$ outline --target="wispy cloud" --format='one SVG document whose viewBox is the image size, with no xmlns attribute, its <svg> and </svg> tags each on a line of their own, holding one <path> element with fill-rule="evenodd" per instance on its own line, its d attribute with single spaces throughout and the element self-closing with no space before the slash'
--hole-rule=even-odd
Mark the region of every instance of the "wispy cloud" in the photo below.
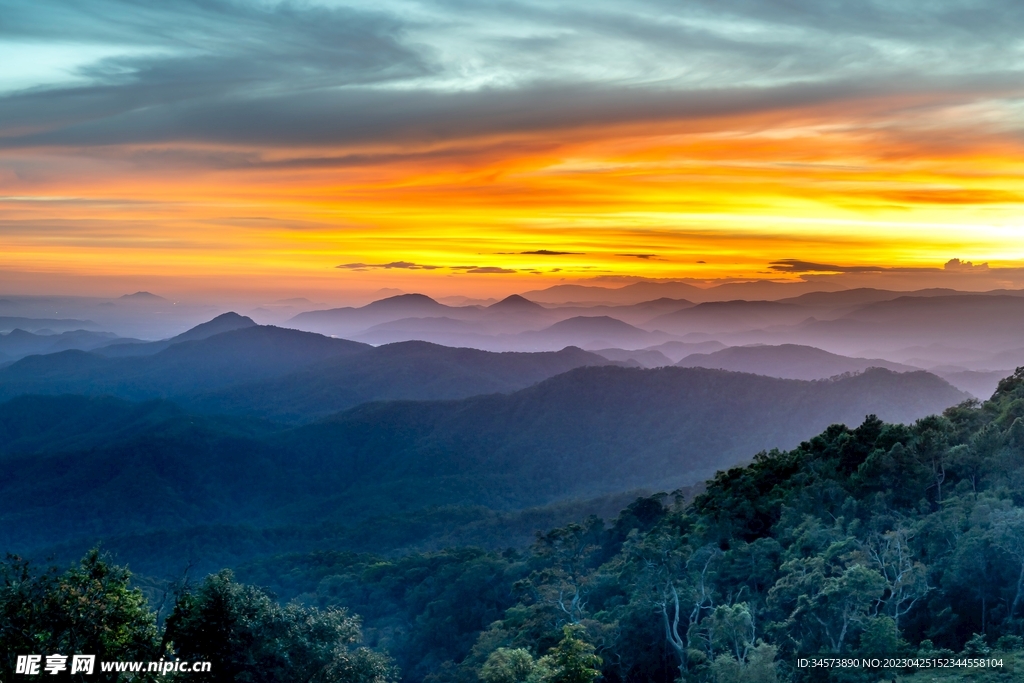
<svg viewBox="0 0 1024 683">
<path fill-rule="evenodd" d="M 771 271 L 806 274 L 811 273 L 823 274 L 858 273 L 936 273 L 944 272 L 994 274 L 998 272 L 1017 275 L 1022 272 L 1020 268 L 991 268 L 987 262 L 976 264 L 970 261 L 953 258 L 943 264 L 943 268 L 914 266 L 900 267 L 870 266 L 855 266 L 817 263 L 793 259 L 783 259 L 771 262 L 768 267 Z"/>
<path fill-rule="evenodd" d="M 465 270 L 464 272 L 472 274 L 512 274 L 517 272 L 516 270 L 507 268 L 488 266 L 481 267 L 476 267 Z"/>
<path fill-rule="evenodd" d="M 475 274 L 512 274 L 520 271 L 507 268 L 495 266 L 464 265 L 454 266 L 426 265 L 405 261 L 397 261 L 386 263 L 372 264 L 357 262 L 338 265 L 334 268 L 355 271 L 365 271 L 377 269 L 389 270 L 393 269 L 406 270 L 429 270 L 427 271 L 446 269 L 457 272 Z"/>
<path fill-rule="evenodd" d="M 769 269 L 774 271 L 792 273 L 875 273 L 893 269 L 879 266 L 847 266 L 810 262 L 797 259 L 783 259 L 769 263 Z"/>
<path fill-rule="evenodd" d="M 475 4 L 436 0 L 411 8 L 398 0 L 382 1 L 373 10 L 322 3 L 253 4 L 220 0 L 144 4 L 135 0 L 96 0 L 88 8 L 55 0 L 1 0 L 4 36 L 22 43 L 64 45 L 74 42 L 106 46 L 105 56 L 87 64 L 69 63 L 74 82 L 6 93 L 0 100 L 0 144 L 7 146 L 89 146 L 188 143 L 250 146 L 341 145 L 456 139 L 487 135 L 736 114 L 811 103 L 840 102 L 870 94 L 941 90 L 958 102 L 986 92 L 1019 90 L 1020 68 L 1016 43 L 1024 29 L 1024 8 L 1011 0 L 828 4 L 811 1 L 750 3 L 745 1 L 674 3 L 652 0 L 539 5 L 525 0 Z"/>
</svg>

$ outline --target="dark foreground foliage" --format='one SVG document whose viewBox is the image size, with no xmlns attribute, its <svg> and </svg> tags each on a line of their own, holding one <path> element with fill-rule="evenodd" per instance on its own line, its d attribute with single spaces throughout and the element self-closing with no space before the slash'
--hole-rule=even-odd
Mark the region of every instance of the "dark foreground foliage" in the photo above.
<svg viewBox="0 0 1024 683">
<path fill-rule="evenodd" d="M 129 586 L 130 573 L 124 568 L 109 565 L 93 550 L 75 568 L 36 573 L 28 563 L 10 556 L 0 567 L 0 680 L 151 681 L 242 682 L 301 681 L 311 683 L 388 683 L 396 674 L 387 656 L 354 645 L 361 639 L 359 619 L 338 608 L 322 610 L 295 605 L 281 606 L 263 591 L 236 583 L 228 571 L 208 577 L 198 588 L 180 590 L 164 629 L 157 629 L 157 614 L 150 609 L 141 591 Z M 17 655 L 42 655 L 44 665 L 51 654 L 67 657 L 60 670 L 32 676 L 16 673 Z M 149 661 L 211 662 L 209 673 L 148 672 Z M 100 662 L 146 662 L 142 673 L 104 672 Z M 70 659 L 74 655 L 96 655 L 93 673 L 71 673 Z"/>
<path fill-rule="evenodd" d="M 95 654 L 99 660 L 122 661 L 158 659 L 156 617 L 150 610 L 142 593 L 129 587 L 130 574 L 123 568 L 110 566 L 100 558 L 97 552 L 91 552 L 76 566 L 62 572 L 55 569 L 37 574 L 29 564 L 15 557 L 9 557 L 0 567 L 0 681 L 14 680 L 16 655 Z M 95 680 L 118 680 L 95 674 Z"/>
</svg>

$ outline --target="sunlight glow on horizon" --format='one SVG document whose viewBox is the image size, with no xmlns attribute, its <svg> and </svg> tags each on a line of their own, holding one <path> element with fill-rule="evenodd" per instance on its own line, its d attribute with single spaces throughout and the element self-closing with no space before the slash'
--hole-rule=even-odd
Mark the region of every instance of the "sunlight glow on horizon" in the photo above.
<svg viewBox="0 0 1024 683">
<path fill-rule="evenodd" d="M 763 277 L 766 263 L 783 257 L 846 265 L 938 266 L 955 255 L 1010 265 L 1024 260 L 1021 203 L 1024 192 L 1024 155 L 1019 144 L 994 159 L 985 147 L 941 155 L 874 140 L 861 144 L 844 135 L 789 136 L 782 145 L 778 129 L 731 136 L 718 134 L 624 135 L 617 131 L 553 149 L 449 159 L 444 162 L 399 161 L 352 169 L 243 170 L 159 169 L 126 172 L 103 160 L 94 160 L 95 173 L 30 183 L 0 202 L 7 228 L 4 267 L 129 273 L 156 268 L 165 274 L 282 277 L 312 275 L 343 263 L 386 264 L 400 261 L 435 267 L 435 275 L 451 275 L 453 265 L 504 268 L 539 279 L 583 278 L 599 274 L 710 278 Z M 540 250 L 574 252 L 557 256 L 530 256 L 519 252 Z M 335 270 L 335 279 L 366 277 Z"/>
</svg>

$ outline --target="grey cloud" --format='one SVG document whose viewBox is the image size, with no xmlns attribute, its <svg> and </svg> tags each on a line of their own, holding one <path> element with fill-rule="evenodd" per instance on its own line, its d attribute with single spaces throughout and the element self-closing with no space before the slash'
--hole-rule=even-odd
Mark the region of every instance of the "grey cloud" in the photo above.
<svg viewBox="0 0 1024 683">
<path fill-rule="evenodd" d="M 817 275 L 828 274 L 940 274 L 970 274 L 1012 277 L 1018 277 L 1024 270 L 1020 268 L 990 268 L 988 263 L 975 264 L 970 261 L 962 261 L 957 257 L 946 262 L 942 268 L 928 267 L 920 267 L 843 266 L 832 264 L 824 264 L 794 259 L 783 259 L 769 263 L 769 271 Z"/>
<path fill-rule="evenodd" d="M 116 89 L 106 86 L 20 94 L 0 100 L 0 147 L 69 146 L 73 147 L 132 144 L 199 143 L 270 147 L 364 144 L 439 144 L 500 133 L 517 134 L 577 129 L 588 126 L 710 118 L 845 102 L 882 94 L 931 93 L 936 103 L 950 103 L 995 96 L 1020 87 L 1018 77 L 1009 73 L 1003 78 L 941 82 L 918 80 L 913 88 L 899 80 L 868 84 L 848 82 L 812 83 L 774 87 L 707 90 L 699 93 L 563 84 L 509 90 L 448 93 L 364 88 L 318 89 L 283 95 L 270 94 L 203 97 L 158 106 L 150 99 L 170 97 L 158 88 Z"/>
<path fill-rule="evenodd" d="M 705 65 L 707 82 L 724 79 L 735 82 L 752 78 L 762 82 L 788 77 L 833 78 L 838 74 L 862 74 L 914 70 L 922 74 L 933 72 L 938 64 L 943 72 L 986 71 L 1020 67 L 1016 56 L 1019 36 L 1024 28 L 1024 6 L 1013 0 L 873 0 L 843 3 L 814 0 L 696 0 L 684 3 L 673 0 L 595 0 L 585 3 L 542 3 L 520 2 L 473 3 L 468 0 L 440 0 L 453 11 L 470 15 L 489 13 L 496 22 L 513 17 L 536 25 L 571 28 L 541 42 L 533 36 L 509 39 L 512 47 L 522 47 L 525 40 L 535 49 L 567 55 L 564 44 L 577 42 L 582 53 L 589 42 L 610 57 L 617 43 L 633 45 L 632 54 L 651 54 L 650 65 L 657 70 L 659 59 L 686 72 Z"/>
<path fill-rule="evenodd" d="M 584 253 L 580 252 L 554 251 L 546 249 L 542 249 L 538 250 L 518 252 L 522 255 L 535 255 L 552 256 L 575 255 L 581 255 Z"/>
<path fill-rule="evenodd" d="M 76 150 L 122 144 L 146 145 L 199 144 L 258 148 L 362 144 L 441 145 L 468 138 L 625 123 L 692 119 L 856 100 L 886 94 L 932 93 L 933 104 L 950 104 L 1020 93 L 1021 73 L 1015 46 L 1024 28 L 1024 4 L 1008 0 L 878 0 L 855 3 L 827 3 L 816 0 L 594 0 L 588 3 L 482 2 L 439 0 L 424 3 L 415 24 L 397 6 L 381 1 L 376 11 L 304 3 L 246 4 L 224 0 L 97 0 L 87 4 L 45 0 L 0 0 L 0 38 L 145 47 L 149 51 L 109 58 L 81 68 L 82 84 L 0 95 L 0 147 L 63 146 Z M 228 166 L 337 166 L 399 161 L 386 155 L 343 155 L 269 161 L 255 153 L 240 156 L 225 152 L 208 160 Z M 479 83 L 459 82 L 469 63 L 481 63 Z M 473 31 L 478 27 L 503 27 L 514 18 L 521 31 Z M 455 40 L 463 40 L 446 63 L 440 53 Z"/>
<path fill-rule="evenodd" d="M 450 266 L 450 270 L 462 271 L 463 273 L 484 274 L 505 274 L 516 273 L 516 270 L 492 266 Z"/>
<path fill-rule="evenodd" d="M 376 80 L 393 68 L 407 75 L 424 73 L 424 64 L 416 51 L 403 44 L 402 35 L 408 24 L 394 13 L 284 2 L 269 4 L 220 0 L 180 0 L 172 3 L 149 0 L 94 0 L 87 5 L 59 0 L 0 1 L 0 35 L 23 39 L 143 47 L 159 56 L 124 57 L 105 60 L 85 68 L 85 74 L 107 82 L 220 82 L 231 86 L 249 80 L 265 81 L 286 74 L 290 85 L 311 81 L 344 84 L 358 74 L 376 73 Z"/>
<path fill-rule="evenodd" d="M 965 272 L 976 271 L 985 271 L 989 270 L 989 264 L 986 262 L 975 265 L 972 261 L 962 261 L 958 258 L 952 258 L 943 265 L 944 270 L 948 270 Z"/>
<path fill-rule="evenodd" d="M 403 44 L 404 21 L 386 13 L 285 3 L 266 5 L 215 0 L 195 0 L 180 2 L 149 2 L 145 0 L 100 0 L 88 6 L 50 0 L 18 2 L 0 0 L 0 37 L 82 43 L 127 50 L 127 54 L 111 57 L 79 68 L 77 75 L 85 79 L 86 85 L 32 90 L 0 98 L 0 110 L 5 129 L 51 130 L 92 121 L 119 121 L 129 112 L 154 111 L 172 119 L 196 102 L 230 101 L 258 91 L 268 98 L 283 97 L 310 89 L 387 82 L 395 79 L 423 76 L 431 70 L 417 50 Z"/>
<path fill-rule="evenodd" d="M 769 263 L 769 267 L 771 271 L 797 273 L 809 273 L 813 272 L 824 273 L 870 273 L 893 272 L 919 272 L 936 271 L 936 268 L 898 268 L 875 266 L 844 266 L 832 264 L 825 264 L 793 259 L 783 259 Z"/>
<path fill-rule="evenodd" d="M 809 26 L 828 33 L 864 34 L 885 37 L 923 37 L 933 40 L 938 37 L 948 40 L 975 40 L 980 37 L 991 39 L 999 37 L 1011 38 L 1024 21 L 1024 8 L 1013 0 L 871 0 L 853 3 L 821 2 L 817 0 L 717 0 L 703 0 L 703 5 L 739 17 L 755 18 L 773 24 Z"/>
<path fill-rule="evenodd" d="M 199 167 L 226 170 L 269 169 L 313 169 L 350 168 L 389 164 L 433 162 L 456 160 L 465 163 L 468 159 L 550 150 L 557 143 L 519 142 L 512 141 L 498 144 L 457 144 L 435 149 L 420 150 L 414 149 L 389 153 L 362 153 L 312 156 L 290 155 L 283 158 L 273 158 L 260 151 L 240 151 L 187 147 L 146 149 L 105 146 L 91 151 L 92 156 L 131 163 L 139 167 Z"/>
<path fill-rule="evenodd" d="M 382 264 L 369 264 L 358 262 L 339 265 L 335 268 L 356 271 L 364 271 L 372 269 L 395 269 L 418 270 L 433 270 L 446 269 L 475 274 L 506 274 L 518 272 L 516 270 L 491 266 L 446 266 L 426 265 L 403 261 L 398 261 Z"/>
<path fill-rule="evenodd" d="M 465 273 L 488 274 L 507 274 L 516 273 L 517 271 L 513 269 L 502 268 L 500 267 L 487 266 L 485 267 L 477 267 L 464 271 Z"/>
</svg>

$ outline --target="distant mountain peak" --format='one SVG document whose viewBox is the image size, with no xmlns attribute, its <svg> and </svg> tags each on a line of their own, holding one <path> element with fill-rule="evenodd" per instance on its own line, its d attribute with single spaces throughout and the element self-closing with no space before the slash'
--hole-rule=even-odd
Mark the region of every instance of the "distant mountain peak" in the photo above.
<svg viewBox="0 0 1024 683">
<path fill-rule="evenodd" d="M 402 294 L 381 299 L 368 304 L 365 308 L 379 308 L 406 307 L 412 305 L 424 305 L 434 307 L 445 307 L 427 295 L 416 293 Z"/>
<path fill-rule="evenodd" d="M 233 311 L 230 311 L 219 315 L 204 324 L 208 324 L 219 321 L 224 322 L 230 321 L 241 322 L 245 326 L 251 326 L 256 324 L 248 317 L 239 314 Z"/>
<path fill-rule="evenodd" d="M 518 294 L 513 294 L 487 307 L 490 310 L 505 310 L 514 311 L 537 310 L 544 310 L 544 307 Z"/>
<path fill-rule="evenodd" d="M 217 316 L 211 320 L 196 326 L 173 338 L 173 342 L 191 341 L 203 339 L 222 333 L 239 329 L 258 326 L 251 318 L 232 312 L 228 312 Z"/>
<path fill-rule="evenodd" d="M 124 295 L 118 298 L 121 300 L 134 301 L 168 301 L 165 298 L 151 293 L 147 291 L 139 291 L 134 293 Z"/>
<path fill-rule="evenodd" d="M 608 316 L 576 316 L 556 323 L 545 330 L 554 331 L 583 331 L 592 332 L 596 331 L 607 332 L 617 332 L 628 331 L 643 332 L 643 331 L 616 318 Z"/>
</svg>

